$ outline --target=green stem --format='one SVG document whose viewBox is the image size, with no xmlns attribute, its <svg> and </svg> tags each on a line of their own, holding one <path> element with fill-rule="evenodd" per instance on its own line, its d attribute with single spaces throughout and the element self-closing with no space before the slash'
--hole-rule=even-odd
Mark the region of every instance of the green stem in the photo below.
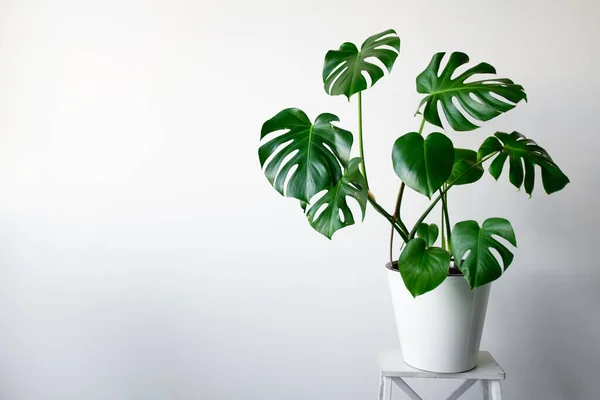
<svg viewBox="0 0 600 400">
<path fill-rule="evenodd" d="M 404 223 L 403 222 L 400 214 L 400 210 L 402 202 L 404 192 L 405 188 L 405 184 L 402 182 L 400 186 L 398 195 L 397 200 L 395 205 L 393 217 L 394 217 L 398 224 L 404 231 L 408 236 L 408 230 Z"/>
<path fill-rule="evenodd" d="M 445 222 L 445 218 L 443 208 L 441 211 L 441 241 L 442 247 L 445 251 L 446 249 L 445 230 L 444 227 Z"/>
<path fill-rule="evenodd" d="M 366 182 L 367 190 L 369 187 L 365 162 L 363 138 L 362 108 L 362 92 L 358 92 L 358 125 L 359 147 L 360 158 L 362 158 L 361 169 Z M 379 205 L 371 195 L 369 195 L 368 200 L 369 202 L 375 209 L 378 212 L 388 220 L 394 229 L 396 229 L 404 241 L 407 242 L 408 238 L 408 230 L 404 224 L 400 224 L 384 209 Z"/>
<path fill-rule="evenodd" d="M 400 215 L 400 208 L 402 200 L 405 187 L 404 181 L 400 186 L 394 210 L 393 218 L 400 226 L 405 232 L 408 237 L 408 231 L 406 227 L 402 221 Z M 392 226 L 390 234 L 390 246 L 389 251 L 390 259 L 390 263 L 393 263 L 393 247 L 394 233 L 394 229 Z"/>
<path fill-rule="evenodd" d="M 401 217 L 400 212 L 403 196 L 405 188 L 405 183 L 401 182 L 398 194 L 394 211 L 393 217 L 398 223 L 408 236 L 408 230 L 404 224 Z M 390 237 L 390 262 L 392 262 L 393 241 L 394 237 L 394 230 L 392 226 Z M 425 118 L 422 118 L 418 133 L 422 134 L 424 128 L 425 122 Z"/>
<path fill-rule="evenodd" d="M 394 217 L 399 218 L 401 218 L 400 217 L 399 213 L 405 188 L 405 185 L 403 181 L 400 186 L 394 210 Z"/>
<path fill-rule="evenodd" d="M 425 118 L 423 118 L 418 132 L 421 136 L 422 134 L 422 133 L 426 120 L 425 122 Z"/>
<path fill-rule="evenodd" d="M 442 190 L 440 190 L 440 193 L 442 197 L 442 213 L 444 217 L 443 220 L 442 229 L 442 233 L 445 225 L 446 228 L 447 236 L 448 249 L 450 249 L 451 237 L 451 232 L 449 216 L 447 202 L 447 190 L 442 195 Z M 444 185 L 444 189 L 447 189 L 447 185 L 445 183 Z"/>
<path fill-rule="evenodd" d="M 378 204 L 372 196 L 369 196 L 368 199 L 369 202 L 375 209 L 378 212 L 388 220 L 394 229 L 395 229 L 405 242 L 409 241 L 408 240 L 408 234 L 405 232 L 403 230 L 389 213 Z"/>
<path fill-rule="evenodd" d="M 359 146 L 359 150 L 360 156 L 362 160 L 361 167 L 363 175 L 367 184 L 367 188 L 369 188 L 368 180 L 367 176 L 365 160 L 364 152 L 363 137 L 363 133 L 362 110 L 362 92 L 358 92 L 358 126 Z"/>
<path fill-rule="evenodd" d="M 443 196 L 447 193 L 449 189 L 453 187 L 458 180 L 459 180 L 474 168 L 480 165 L 498 153 L 497 151 L 490 154 L 481 160 L 474 164 L 449 184 L 447 186 L 444 190 L 442 190 L 440 195 L 438 195 L 426 210 L 421 216 L 414 226 L 409 235 L 409 240 L 415 237 L 416 231 L 418 227 L 430 213 Z"/>
</svg>

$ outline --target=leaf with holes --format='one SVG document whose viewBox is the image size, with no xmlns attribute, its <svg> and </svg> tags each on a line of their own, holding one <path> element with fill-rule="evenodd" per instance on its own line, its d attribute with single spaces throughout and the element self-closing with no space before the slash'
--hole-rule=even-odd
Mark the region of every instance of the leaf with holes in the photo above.
<svg viewBox="0 0 600 400">
<path fill-rule="evenodd" d="M 421 223 L 417 230 L 417 237 L 424 239 L 426 243 L 427 247 L 432 247 L 435 243 L 438 237 L 439 233 L 439 227 L 435 224 Z"/>
<path fill-rule="evenodd" d="M 295 198 L 307 203 L 315 194 L 336 184 L 342 177 L 342 168 L 347 166 L 350 154 L 353 138 L 350 132 L 337 127 L 332 123 L 339 121 L 337 116 L 325 113 L 318 116 L 313 124 L 302 110 L 295 108 L 290 108 L 282 111 L 263 124 L 261 132 L 261 139 L 271 135 L 271 139 L 262 144 L 259 149 L 259 158 L 266 177 L 276 190 L 283 195 Z M 283 134 L 277 136 L 274 132 L 285 130 Z M 297 166 L 296 171 L 292 173 L 293 166 Z"/>
<path fill-rule="evenodd" d="M 434 289 L 442 283 L 447 276 L 450 264 L 450 255 L 445 249 L 434 247 L 427 248 L 425 239 L 419 238 L 414 238 L 407 243 L 398 260 L 398 267 L 405 285 L 414 298 Z"/>
<path fill-rule="evenodd" d="M 372 36 L 365 40 L 360 50 L 352 43 L 347 42 L 342 44 L 338 50 L 331 50 L 326 53 L 323 71 L 323 79 L 325 91 L 330 95 L 345 95 L 348 99 L 354 94 L 367 89 L 369 85 L 363 73 L 367 73 L 370 78 L 370 86 L 374 85 L 378 80 L 384 76 L 384 70 L 379 66 L 369 61 L 368 58 L 374 58 L 380 61 L 390 73 L 400 49 L 400 40 L 395 31 L 390 29 Z"/>
<path fill-rule="evenodd" d="M 480 63 L 462 73 L 453 79 L 452 76 L 459 67 L 469 62 L 469 58 L 466 54 L 458 52 L 452 53 L 445 68 L 439 73 L 441 61 L 446 53 L 442 52 L 434 55 L 429 65 L 417 78 L 417 91 L 427 95 L 420 103 L 418 109 L 425 105 L 423 113 L 425 120 L 439 127 L 443 127 L 438 111 L 438 104 L 440 104 L 447 121 L 455 131 L 469 131 L 479 127 L 466 118 L 466 114 L 478 121 L 487 121 L 515 107 L 522 100 L 527 98 L 522 86 L 514 83 L 511 79 L 499 78 L 494 78 L 465 82 L 479 74 L 496 74 L 495 68 L 488 63 Z M 461 111 L 453 102 L 454 98 L 462 108 Z"/>
<path fill-rule="evenodd" d="M 455 151 L 454 162 L 451 174 L 447 182 L 456 185 L 463 185 L 473 183 L 479 180 L 483 176 L 484 172 L 482 165 L 476 165 L 478 161 L 477 152 L 467 149 L 456 148 Z"/>
<path fill-rule="evenodd" d="M 428 135 L 425 140 L 418 132 L 410 132 L 397 139 L 393 146 L 392 155 L 393 167 L 398 177 L 409 187 L 416 191 L 425 195 L 430 198 L 433 193 L 438 190 L 449 177 L 452 171 L 454 160 L 454 150 L 451 140 L 442 133 L 434 132 Z"/>
<path fill-rule="evenodd" d="M 555 163 L 547 152 L 534 141 L 515 131 L 510 134 L 497 131 L 492 137 L 488 137 L 481 146 L 478 153 L 479 159 L 495 152 L 499 152 L 490 165 L 489 170 L 493 177 L 498 180 L 502 172 L 506 160 L 509 159 L 509 181 L 519 190 L 524 183 L 526 194 L 532 195 L 535 183 L 535 165 L 540 166 L 542 173 L 542 183 L 547 195 L 556 192 L 564 188 L 570 181 Z"/>
<path fill-rule="evenodd" d="M 472 289 L 489 283 L 501 276 L 503 270 L 507 270 L 513 259 L 513 254 L 501 243 L 492 236 L 495 235 L 504 239 L 516 247 L 516 239 L 513 228 L 508 220 L 501 218 L 490 218 L 483 222 L 481 229 L 476 221 L 463 221 L 456 224 L 452 231 L 451 243 L 453 252 L 459 268 Z M 503 269 L 491 250 L 497 251 L 503 263 Z M 465 259 L 462 259 L 468 251 L 469 253 Z"/>
<path fill-rule="evenodd" d="M 331 239 L 334 233 L 340 229 L 355 223 L 352 212 L 347 202 L 348 197 L 355 199 L 359 205 L 364 219 L 366 208 L 368 193 L 366 181 L 364 177 L 359 170 L 359 166 L 362 161 L 361 158 L 353 158 L 349 163 L 342 178 L 333 186 L 328 189 L 325 195 L 316 201 L 308 210 L 307 215 L 309 222 L 314 229 Z"/>
</svg>

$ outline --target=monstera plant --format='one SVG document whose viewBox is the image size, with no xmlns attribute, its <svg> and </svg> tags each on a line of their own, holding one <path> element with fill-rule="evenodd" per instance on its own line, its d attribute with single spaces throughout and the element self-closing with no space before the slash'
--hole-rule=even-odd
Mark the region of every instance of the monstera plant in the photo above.
<svg viewBox="0 0 600 400">
<path fill-rule="evenodd" d="M 332 96 L 343 95 L 350 99 L 356 95 L 358 107 L 358 157 L 351 157 L 354 138 L 352 133 L 339 127 L 337 116 L 327 113 L 320 114 L 313 120 L 298 108 L 284 109 L 263 124 L 260 136 L 259 160 L 268 181 L 283 196 L 297 199 L 311 226 L 329 239 L 335 232 L 364 218 L 368 203 L 390 223 L 392 231 L 401 237 L 403 245 L 396 263 L 408 291 L 415 297 L 431 291 L 441 284 L 448 275 L 452 259 L 472 289 L 496 280 L 513 262 L 513 253 L 497 238 L 501 238 L 514 247 L 518 244 L 510 221 L 494 216 L 480 223 L 471 220 L 458 222 L 451 228 L 447 204 L 449 192 L 455 186 L 475 183 L 485 175 L 484 164 L 489 161 L 489 173 L 496 180 L 500 179 L 504 165 L 508 162 L 508 181 L 531 196 L 535 185 L 536 166 L 540 168 L 543 189 L 548 194 L 562 190 L 570 181 L 545 150 L 532 140 L 518 132 L 507 133 L 497 132 L 483 141 L 478 149 L 455 148 L 447 133 L 476 130 L 483 123 L 511 110 L 527 97 L 523 87 L 506 78 L 498 78 L 494 67 L 484 62 L 469 66 L 469 57 L 461 52 L 435 54 L 426 69 L 416 77 L 416 91 L 424 95 L 415 113 L 422 119 L 418 131 L 405 133 L 396 140 L 391 150 L 392 166 L 400 182 L 394 209 L 388 213 L 370 192 L 363 146 L 362 111 L 362 93 L 391 71 L 400 51 L 400 39 L 393 29 L 369 37 L 359 48 L 354 43 L 345 43 L 325 55 L 322 78 L 325 92 Z M 430 199 L 430 204 L 410 228 L 401 216 L 402 202 L 406 187 Z M 441 226 L 424 222 L 438 204 L 441 217 Z M 361 216 L 353 215 L 348 200 L 358 202 Z M 427 123 L 432 126 L 431 133 L 424 129 Z M 393 247 L 390 243 L 390 258 Z"/>
</svg>

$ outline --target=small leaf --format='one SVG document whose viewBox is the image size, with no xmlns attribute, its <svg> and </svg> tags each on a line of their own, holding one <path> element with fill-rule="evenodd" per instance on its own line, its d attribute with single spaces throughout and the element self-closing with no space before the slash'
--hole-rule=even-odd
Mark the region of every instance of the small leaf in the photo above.
<svg viewBox="0 0 600 400">
<path fill-rule="evenodd" d="M 384 75 L 384 71 L 377 65 L 366 60 L 370 58 L 377 58 L 384 66 L 390 72 L 397 57 L 400 49 L 400 40 L 395 31 L 390 29 L 372 36 L 365 40 L 359 51 L 353 43 L 343 43 L 338 50 L 330 50 L 326 55 L 323 70 L 323 79 L 325 91 L 330 95 L 345 95 L 348 99 L 354 94 L 367 89 L 368 84 L 363 72 L 369 75 L 371 81 L 370 86 L 374 85 Z"/>
<path fill-rule="evenodd" d="M 342 178 L 342 168 L 348 164 L 353 138 L 350 132 L 337 127 L 332 123 L 339 121 L 338 117 L 332 114 L 320 114 L 313 125 L 302 109 L 290 108 L 282 111 L 264 123 L 261 132 L 261 139 L 281 130 L 287 130 L 281 135 L 275 136 L 260 146 L 259 151 L 259 159 L 265 175 L 274 188 L 283 195 L 307 202 L 317 193 L 337 183 Z M 291 173 L 293 166 L 297 166 L 296 172 Z"/>
<path fill-rule="evenodd" d="M 484 170 L 481 164 L 474 167 L 477 162 L 477 154 L 474 150 L 455 148 L 454 164 L 448 183 L 454 182 L 455 185 L 463 185 L 473 183 L 479 180 L 483 176 Z"/>
<path fill-rule="evenodd" d="M 398 265 L 399 271 L 407 288 L 414 298 L 434 289 L 442 283 L 446 277 L 448 273 L 450 262 L 450 255 L 446 250 L 435 247 L 426 248 L 426 243 L 424 239 L 420 238 L 414 238 L 407 243 L 399 258 Z"/>
<path fill-rule="evenodd" d="M 435 224 L 421 223 L 417 230 L 417 236 L 425 240 L 427 247 L 432 247 L 435 243 L 438 237 L 439 233 L 439 227 Z"/>
<path fill-rule="evenodd" d="M 527 98 L 522 86 L 514 83 L 509 79 L 493 78 L 469 82 L 465 81 L 479 74 L 496 74 L 495 68 L 486 63 L 481 63 L 474 66 L 452 79 L 453 75 L 459 67 L 469 62 L 469 58 L 466 54 L 458 52 L 452 53 L 445 68 L 440 72 L 440 66 L 445 53 L 441 52 L 434 55 L 429 65 L 417 78 L 417 92 L 428 95 L 419 103 L 418 111 L 424 105 L 423 115 L 426 121 L 439 127 L 443 127 L 438 111 L 438 104 L 440 104 L 447 121 L 455 131 L 469 131 L 479 127 L 466 118 L 465 114 L 479 121 L 487 121 L 515 107 L 522 100 Z M 454 98 L 462 108 L 461 111 L 453 102 Z"/>
<path fill-rule="evenodd" d="M 434 132 L 428 135 L 426 139 L 416 132 L 410 132 L 398 138 L 394 144 L 392 152 L 392 158 L 394 169 L 398 177 L 408 186 L 414 190 L 425 195 L 430 198 L 432 194 L 436 192 L 449 177 L 452 171 L 454 160 L 454 150 L 451 140 L 442 133 Z"/>
<path fill-rule="evenodd" d="M 366 181 L 364 177 L 359 170 L 359 166 L 362 162 L 362 158 L 353 158 L 349 163 L 342 178 L 333 186 L 328 189 L 326 194 L 313 204 L 309 209 L 307 213 L 309 222 L 314 229 L 331 239 L 334 233 L 340 229 L 355 223 L 352 212 L 347 203 L 347 197 L 354 198 L 360 206 L 363 220 L 365 215 L 368 193 Z M 317 212 L 324 206 L 324 210 L 317 215 Z M 343 218 L 339 217 L 341 211 Z"/>
<path fill-rule="evenodd" d="M 542 174 L 542 183 L 547 195 L 563 189 L 570 182 L 568 177 L 562 172 L 549 155 L 546 150 L 541 147 L 534 141 L 515 131 L 510 134 L 496 131 L 495 136 L 487 138 L 479 149 L 478 158 L 480 159 L 496 151 L 500 151 L 490 165 L 489 170 L 493 177 L 498 180 L 502 172 L 505 162 L 509 159 L 509 180 L 518 190 L 524 185 L 526 194 L 531 195 L 534 189 L 535 177 L 535 165 L 541 166 Z"/>
<path fill-rule="evenodd" d="M 453 252 L 459 268 L 472 289 L 479 287 L 491 282 L 501 276 L 502 270 L 506 270 L 512 262 L 514 256 L 505 246 L 495 239 L 493 235 L 504 238 L 515 247 L 517 246 L 515 234 L 509 221 L 502 218 L 490 218 L 483 222 L 481 229 L 476 221 L 463 221 L 456 224 L 452 231 L 451 243 Z M 503 264 L 503 269 L 491 250 L 496 250 L 500 256 Z M 464 261 L 463 258 L 468 251 L 469 253 Z"/>
</svg>

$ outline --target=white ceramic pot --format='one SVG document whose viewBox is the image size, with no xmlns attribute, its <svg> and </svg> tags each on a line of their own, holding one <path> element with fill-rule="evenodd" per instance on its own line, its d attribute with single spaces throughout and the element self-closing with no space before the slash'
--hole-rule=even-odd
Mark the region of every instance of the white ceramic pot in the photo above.
<svg viewBox="0 0 600 400">
<path fill-rule="evenodd" d="M 481 339 L 490 288 L 489 284 L 471 291 L 463 275 L 449 275 L 442 284 L 432 291 L 414 298 L 406 288 L 398 270 L 390 268 L 389 263 L 387 269 L 392 299 L 404 362 L 416 368 L 439 373 L 454 373 L 469 370 L 475 367 Z"/>
</svg>

